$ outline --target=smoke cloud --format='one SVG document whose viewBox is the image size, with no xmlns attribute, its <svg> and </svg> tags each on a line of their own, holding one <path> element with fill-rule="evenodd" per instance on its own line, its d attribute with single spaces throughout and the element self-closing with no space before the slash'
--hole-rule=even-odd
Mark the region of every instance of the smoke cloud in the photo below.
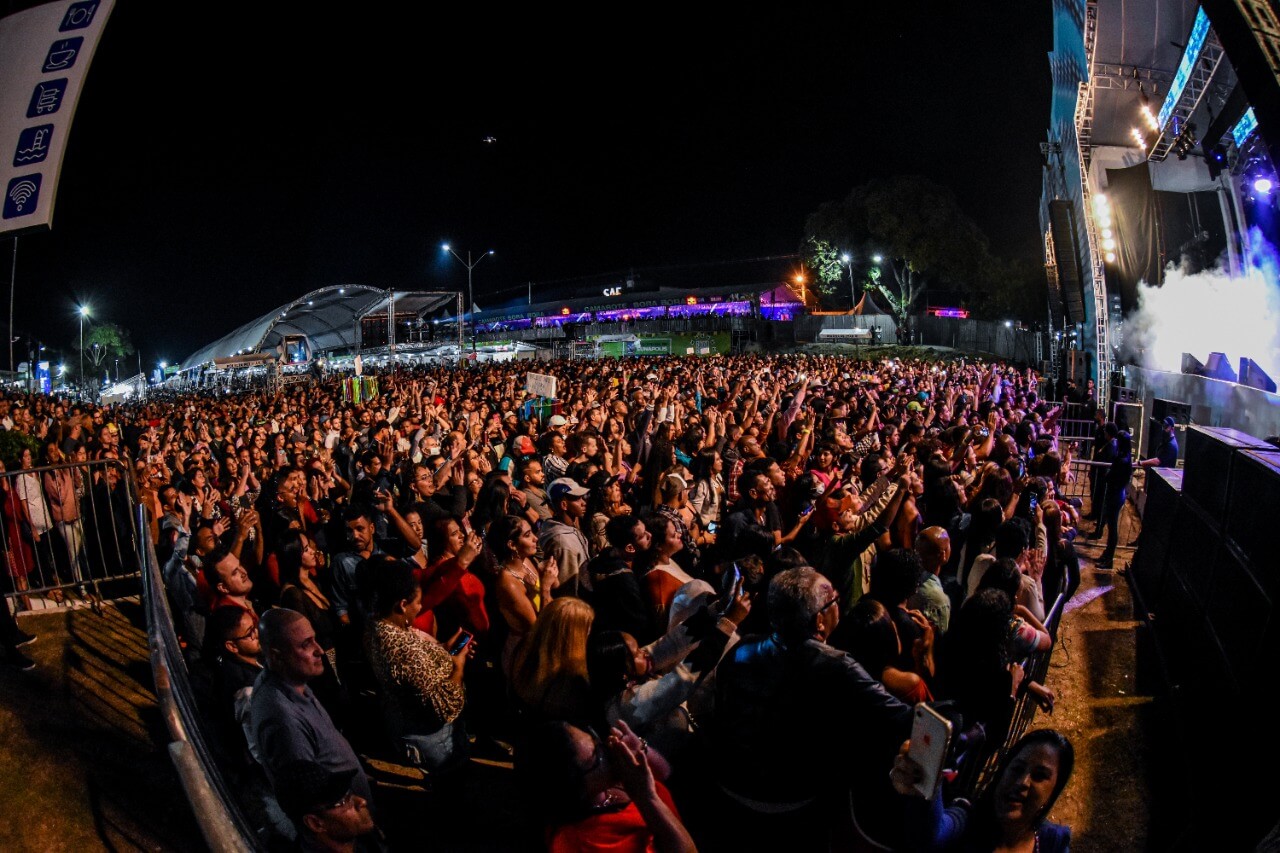
<svg viewBox="0 0 1280 853">
<path fill-rule="evenodd" d="M 1149 369 L 1179 372 L 1182 352 L 1189 352 L 1204 363 L 1210 352 L 1224 352 L 1235 370 L 1241 357 L 1251 357 L 1271 378 L 1280 381 L 1280 279 L 1275 251 L 1255 229 L 1250 237 L 1255 248 L 1246 274 L 1235 278 L 1220 268 L 1190 275 L 1170 264 L 1163 286 L 1150 286 L 1143 282 L 1138 287 L 1138 309 L 1125 318 L 1122 355 Z"/>
</svg>

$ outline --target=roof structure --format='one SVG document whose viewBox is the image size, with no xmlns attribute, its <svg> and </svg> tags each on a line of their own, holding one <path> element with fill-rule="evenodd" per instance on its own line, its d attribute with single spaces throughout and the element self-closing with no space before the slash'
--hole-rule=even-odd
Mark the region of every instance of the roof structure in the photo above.
<svg viewBox="0 0 1280 853">
<path fill-rule="evenodd" d="M 419 316 L 455 304 L 457 292 L 390 291 L 365 285 L 347 284 L 320 288 L 242 325 L 228 334 L 200 348 L 182 361 L 179 368 L 184 370 L 216 358 L 251 352 L 257 352 L 277 346 L 285 335 L 302 334 L 307 336 L 315 353 L 355 347 L 358 341 L 358 323 L 364 316 L 387 310 L 389 300 L 394 299 L 396 314 L 411 312 Z"/>
</svg>

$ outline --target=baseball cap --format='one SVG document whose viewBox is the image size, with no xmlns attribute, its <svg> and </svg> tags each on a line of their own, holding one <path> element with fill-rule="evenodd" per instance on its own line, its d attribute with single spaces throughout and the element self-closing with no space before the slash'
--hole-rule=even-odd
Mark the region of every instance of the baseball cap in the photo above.
<svg viewBox="0 0 1280 853">
<path fill-rule="evenodd" d="M 597 490 L 602 491 L 613 483 L 621 479 L 621 475 L 611 475 L 604 471 L 597 471 L 587 480 L 587 487 L 592 490 Z"/>
<path fill-rule="evenodd" d="M 583 497 L 589 494 L 589 490 L 581 486 L 571 477 L 561 477 L 553 481 L 548 488 L 548 495 L 553 505 L 566 497 Z"/>
<path fill-rule="evenodd" d="M 1172 428 L 1176 426 L 1176 420 L 1171 416 L 1166 416 L 1163 420 L 1163 424 L 1165 427 Z"/>
<path fill-rule="evenodd" d="M 568 424 L 567 420 L 563 415 L 555 414 L 557 415 L 552 415 L 548 422 L 549 426 L 553 428 L 556 428 L 564 426 Z"/>
</svg>

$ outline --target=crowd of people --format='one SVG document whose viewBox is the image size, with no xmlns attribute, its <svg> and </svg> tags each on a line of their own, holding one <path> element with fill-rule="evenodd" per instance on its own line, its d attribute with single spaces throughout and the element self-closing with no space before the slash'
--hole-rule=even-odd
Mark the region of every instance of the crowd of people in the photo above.
<svg viewBox="0 0 1280 853">
<path fill-rule="evenodd" d="M 927 801 L 906 793 L 917 769 L 903 751 L 916 702 L 937 703 L 970 748 L 1002 743 L 1021 695 L 1052 711 L 1053 691 L 1025 676 L 1020 662 L 1053 646 L 1045 605 L 1077 582 L 1080 502 L 1056 494 L 1071 475 L 1072 443 L 1059 439 L 1059 415 L 1034 372 L 980 360 L 912 361 L 775 354 L 538 363 L 559 385 L 555 401 L 525 391 L 526 363 L 387 372 L 372 399 L 348 400 L 337 383 L 294 385 L 273 393 L 193 394 L 109 409 L 38 396 L 0 400 L 0 423 L 38 442 L 42 463 L 115 457 L 133 473 L 191 674 L 226 778 L 266 837 L 305 849 L 378 849 L 376 796 L 359 755 L 380 754 L 421 769 L 436 793 L 458 788 L 476 755 L 513 761 L 539 840 L 554 850 L 754 849 L 762 838 L 786 837 L 799 850 L 874 843 L 897 849 L 986 849 L 1033 839 L 1037 849 L 1064 850 L 1070 833 L 1045 820 L 1071 769 L 1071 746 L 1055 733 L 1035 733 L 1010 753 L 990 796 L 973 807 L 972 821 L 945 807 L 943 786 Z M 68 587 L 82 562 L 72 524 L 109 466 L 77 480 L 1 478 L 9 578 L 17 580 L 27 544 L 57 532 Z M 1114 532 L 1116 491 L 1099 475 L 1092 507 Z M 12 657 L 25 637 L 0 629 Z"/>
</svg>

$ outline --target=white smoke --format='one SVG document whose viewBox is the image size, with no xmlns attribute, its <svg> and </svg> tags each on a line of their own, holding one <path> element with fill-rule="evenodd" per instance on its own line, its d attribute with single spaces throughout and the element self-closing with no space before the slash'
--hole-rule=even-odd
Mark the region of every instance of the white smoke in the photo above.
<svg viewBox="0 0 1280 853">
<path fill-rule="evenodd" d="M 1123 354 L 1149 369 L 1179 372 L 1182 353 L 1188 352 L 1204 363 L 1211 352 L 1224 352 L 1235 371 L 1242 357 L 1252 358 L 1273 380 L 1280 380 L 1280 288 L 1274 250 L 1266 244 L 1258 230 L 1252 231 L 1253 245 L 1264 249 L 1255 252 L 1246 275 L 1233 277 L 1220 268 L 1190 275 L 1171 264 L 1166 271 L 1163 287 L 1138 283 L 1138 309 L 1125 318 Z"/>
</svg>

